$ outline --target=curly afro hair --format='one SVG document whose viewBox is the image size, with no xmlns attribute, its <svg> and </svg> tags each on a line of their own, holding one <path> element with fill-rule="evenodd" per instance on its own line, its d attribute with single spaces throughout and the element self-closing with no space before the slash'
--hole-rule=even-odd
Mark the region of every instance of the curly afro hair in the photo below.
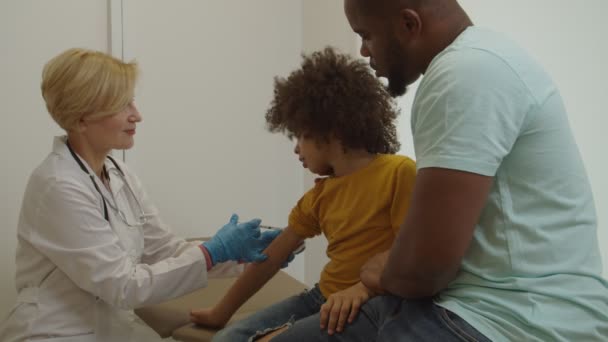
<svg viewBox="0 0 608 342">
<path fill-rule="evenodd" d="M 301 68 L 291 73 L 287 79 L 276 77 L 274 81 L 274 97 L 266 114 L 267 127 L 269 131 L 286 133 L 290 139 L 304 135 L 315 138 L 319 141 L 328 141 L 332 136 L 338 139 L 345 149 L 364 149 L 371 153 L 379 153 L 392 154 L 397 152 L 400 146 L 397 137 L 395 121 L 399 112 L 394 101 L 385 88 L 372 73 L 365 62 L 337 52 L 330 46 L 321 51 L 315 52 L 308 56 L 304 55 Z"/>
</svg>

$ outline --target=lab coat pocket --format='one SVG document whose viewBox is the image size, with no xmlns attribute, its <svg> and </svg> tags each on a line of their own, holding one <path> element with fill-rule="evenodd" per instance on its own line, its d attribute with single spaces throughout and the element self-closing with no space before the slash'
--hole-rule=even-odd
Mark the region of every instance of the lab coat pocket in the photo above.
<svg viewBox="0 0 608 342">
<path fill-rule="evenodd" d="M 26 288 L 21 289 L 17 297 L 17 302 L 13 307 L 8 316 L 0 325 L 0 341 L 16 341 L 23 340 L 35 327 L 34 322 L 39 315 L 38 296 L 38 288 Z"/>
<path fill-rule="evenodd" d="M 29 332 L 29 327 L 34 320 L 38 318 L 40 313 L 39 296 L 39 287 L 28 287 L 22 289 L 17 296 L 17 304 L 13 310 L 14 312 L 19 311 L 17 316 L 25 318 L 24 324 L 28 325 L 28 330 Z"/>
</svg>

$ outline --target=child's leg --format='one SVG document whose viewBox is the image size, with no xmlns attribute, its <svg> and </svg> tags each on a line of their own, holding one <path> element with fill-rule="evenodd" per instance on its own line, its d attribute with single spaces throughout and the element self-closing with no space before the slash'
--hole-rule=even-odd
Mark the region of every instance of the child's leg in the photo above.
<svg viewBox="0 0 608 342">
<path fill-rule="evenodd" d="M 322 330 L 320 327 L 320 313 L 318 312 L 307 317 L 298 320 L 293 324 L 288 326 L 270 339 L 257 339 L 253 341 L 265 342 L 269 340 L 272 342 L 297 342 L 301 341 L 312 342 L 364 342 L 375 341 L 379 328 L 387 319 L 395 314 L 399 308 L 401 300 L 396 297 L 386 296 L 382 296 L 373 298 L 364 304 L 353 322 L 345 324 L 343 333 L 335 333 L 329 336 L 326 329 Z"/>
<path fill-rule="evenodd" d="M 259 342 L 268 342 L 276 336 L 280 334 L 289 328 L 290 327 L 285 326 L 284 327 L 277 330 L 271 332 L 259 338 L 255 338 L 254 341 Z"/>
<path fill-rule="evenodd" d="M 244 319 L 230 324 L 224 329 L 220 331 L 214 336 L 212 341 L 217 342 L 232 342 L 249 341 L 252 336 L 262 336 L 282 327 L 291 325 L 296 321 L 319 312 L 321 305 L 326 301 L 317 286 L 312 289 L 304 292 L 296 296 L 291 297 L 279 302 L 259 311 Z"/>
<path fill-rule="evenodd" d="M 291 324 L 261 336 L 255 336 L 253 341 L 258 342 L 269 342 L 267 341 L 277 342 L 288 341 L 286 342 L 311 341 L 327 341 L 327 334 L 320 329 L 320 314 L 317 312 L 316 314 L 300 319 Z"/>
<path fill-rule="evenodd" d="M 268 340 L 266 335 L 262 338 L 253 340 L 259 342 L 297 342 L 301 341 L 312 342 L 325 342 L 329 341 L 344 342 L 365 342 L 374 341 L 377 334 L 377 328 L 371 320 L 366 317 L 362 319 L 357 319 L 351 324 L 347 324 L 344 328 L 347 334 L 339 333 L 335 333 L 332 335 L 328 335 L 326 330 L 320 329 L 320 313 L 315 314 L 298 320 L 292 325 L 287 326 L 278 333 Z M 359 312 L 358 317 L 361 317 L 365 313 Z"/>
</svg>

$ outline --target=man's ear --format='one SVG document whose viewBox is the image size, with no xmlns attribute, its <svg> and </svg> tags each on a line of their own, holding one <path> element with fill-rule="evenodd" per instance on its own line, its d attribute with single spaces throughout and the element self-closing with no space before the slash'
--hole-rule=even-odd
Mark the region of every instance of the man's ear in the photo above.
<svg viewBox="0 0 608 342">
<path fill-rule="evenodd" d="M 400 10 L 399 15 L 399 27 L 401 34 L 405 34 L 411 38 L 419 36 L 422 30 L 422 21 L 420 15 L 415 11 L 411 9 L 405 8 Z"/>
</svg>

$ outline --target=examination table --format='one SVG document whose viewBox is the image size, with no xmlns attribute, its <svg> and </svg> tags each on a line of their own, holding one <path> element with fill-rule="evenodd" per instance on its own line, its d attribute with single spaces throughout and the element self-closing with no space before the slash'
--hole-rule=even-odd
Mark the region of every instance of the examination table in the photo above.
<svg viewBox="0 0 608 342">
<path fill-rule="evenodd" d="M 134 310 L 137 315 L 163 338 L 171 336 L 174 340 L 189 342 L 195 342 L 210 341 L 217 330 L 200 327 L 190 323 L 189 316 L 190 309 L 197 308 L 211 307 L 220 300 L 230 287 L 236 278 L 221 278 L 217 279 L 209 279 L 208 286 L 188 294 L 163 303 Z M 237 311 L 228 324 L 232 322 L 243 318 L 258 310 L 283 299 L 301 292 L 307 287 L 283 271 L 279 271 L 262 289 L 251 298 Z"/>
</svg>

